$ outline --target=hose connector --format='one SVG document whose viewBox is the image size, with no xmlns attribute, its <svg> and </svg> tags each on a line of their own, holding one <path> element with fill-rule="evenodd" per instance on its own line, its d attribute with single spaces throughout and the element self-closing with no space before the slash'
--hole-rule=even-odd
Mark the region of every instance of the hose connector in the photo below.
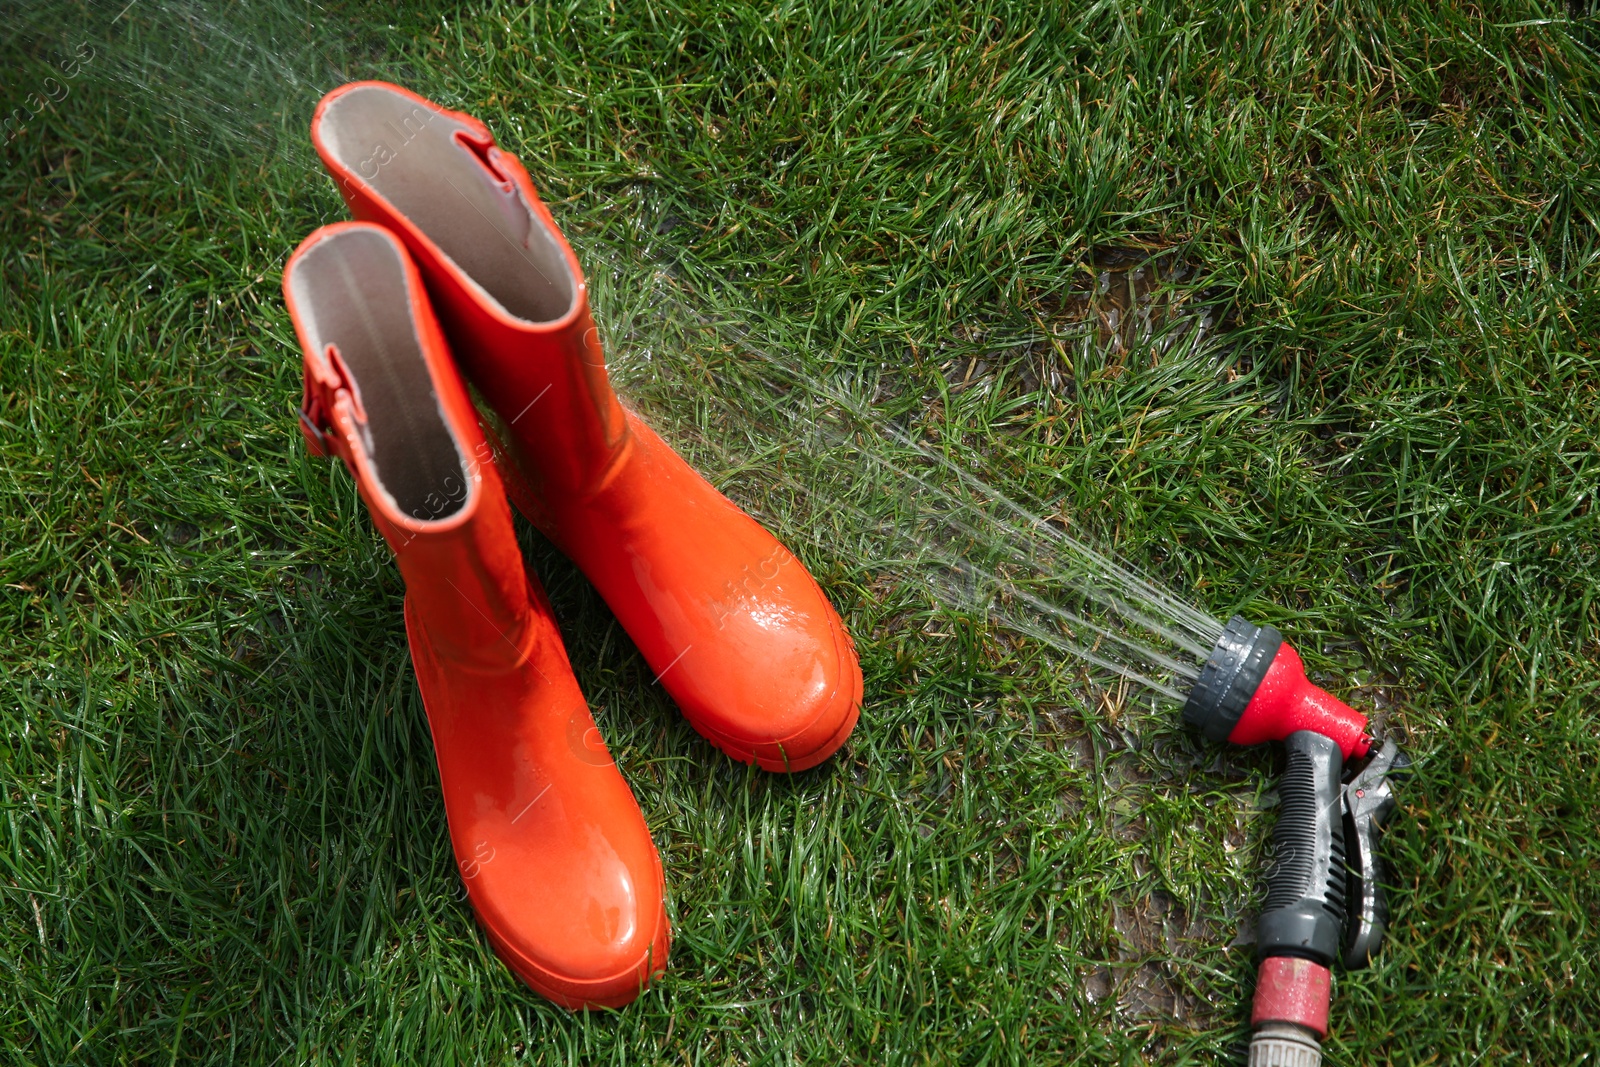
<svg viewBox="0 0 1600 1067">
<path fill-rule="evenodd" d="M 1320 1067 L 1322 1059 L 1320 1044 L 1315 1034 L 1307 1028 L 1290 1023 L 1269 1023 L 1254 1031 L 1249 1048 L 1248 1067 Z"/>
<path fill-rule="evenodd" d="M 1307 959 L 1272 955 L 1261 960 L 1251 1018 L 1253 1034 L 1248 1061 L 1249 1067 L 1318 1067 L 1321 1061 L 1320 1041 L 1327 1035 L 1332 977 L 1328 968 Z"/>
</svg>

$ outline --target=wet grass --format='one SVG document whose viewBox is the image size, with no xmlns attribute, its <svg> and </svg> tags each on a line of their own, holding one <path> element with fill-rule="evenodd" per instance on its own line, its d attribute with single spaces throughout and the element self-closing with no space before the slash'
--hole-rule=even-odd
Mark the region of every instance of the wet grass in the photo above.
<svg viewBox="0 0 1600 1067">
<path fill-rule="evenodd" d="M 1238 609 L 1288 630 L 1321 679 L 1379 717 L 1421 758 L 1390 843 L 1397 921 L 1377 967 L 1336 980 L 1333 1063 L 1593 1063 L 1600 854 L 1600 549 L 1596 262 L 1597 23 L 1584 7 L 1039 6 L 625 4 L 529 10 L 514 6 L 143 2 L 6 6 L 4 106 L 37 113 L 5 128 L 0 251 L 0 806 L 0 1043 L 8 1062 L 1224 1063 L 1236 1060 L 1254 970 L 1247 932 L 1272 802 L 1273 754 L 1209 750 L 1131 694 L 1096 692 L 1080 670 L 871 556 L 902 501 L 828 472 L 800 391 L 775 397 L 757 352 L 873 404 L 884 420 L 1032 506 L 1110 543 L 1218 616 Z M 353 76 L 386 76 L 483 117 L 527 164 L 587 262 L 622 380 L 709 472 L 797 547 L 848 617 L 868 676 L 864 723 L 839 759 L 791 780 L 750 773 L 718 757 L 683 724 L 592 589 L 530 533 L 527 551 L 556 601 L 575 668 L 662 849 L 677 939 L 662 987 L 618 1015 L 570 1016 L 525 993 L 495 960 L 461 901 L 398 609 L 402 590 L 345 473 L 303 456 L 294 424 L 299 362 L 278 293 L 281 260 L 309 229 L 342 214 L 302 132 L 320 92 Z"/>
</svg>

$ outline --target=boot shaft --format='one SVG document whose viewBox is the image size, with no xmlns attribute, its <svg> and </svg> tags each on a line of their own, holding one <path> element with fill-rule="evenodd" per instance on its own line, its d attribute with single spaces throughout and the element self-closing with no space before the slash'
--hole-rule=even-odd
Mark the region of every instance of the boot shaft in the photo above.
<svg viewBox="0 0 1600 1067">
<path fill-rule="evenodd" d="M 325 97 L 313 116 L 312 139 L 353 214 L 393 230 L 421 266 L 437 310 L 455 341 L 454 356 L 492 404 L 503 423 L 525 444 L 521 458 L 541 485 L 560 495 L 582 494 L 600 486 L 628 444 L 628 424 L 609 384 L 603 351 L 589 310 L 586 285 L 579 264 L 519 161 L 499 149 L 484 124 L 387 83 L 363 82 L 350 84 Z"/>
<path fill-rule="evenodd" d="M 501 482 L 464 387 L 450 360 L 418 274 L 393 236 L 373 226 L 349 223 L 326 227 L 307 239 L 285 267 L 284 291 L 305 355 L 305 390 L 300 423 L 313 452 L 339 455 L 356 479 L 358 488 L 404 577 L 413 612 L 442 656 L 492 670 L 521 661 L 528 652 L 529 590 Z"/>
</svg>

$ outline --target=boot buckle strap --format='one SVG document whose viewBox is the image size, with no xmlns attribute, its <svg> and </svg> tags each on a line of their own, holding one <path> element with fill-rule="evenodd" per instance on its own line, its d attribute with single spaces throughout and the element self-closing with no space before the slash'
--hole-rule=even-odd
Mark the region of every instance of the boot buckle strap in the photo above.
<svg viewBox="0 0 1600 1067">
<path fill-rule="evenodd" d="M 338 392 L 348 392 L 348 385 L 343 373 L 342 360 L 337 359 L 332 345 L 326 360 L 306 360 L 302 400 L 299 411 L 300 427 L 310 453 L 318 457 L 327 457 L 337 454 L 344 458 L 344 449 L 338 447 L 343 443 L 333 431 L 332 411 Z"/>
<path fill-rule="evenodd" d="M 314 388 L 309 372 L 305 380 L 302 402 L 298 412 L 300 427 L 309 452 L 314 456 L 321 458 L 330 456 L 334 451 L 326 432 L 333 427 L 321 397 Z"/>
<path fill-rule="evenodd" d="M 323 430 L 318 428 L 312 417 L 302 408 L 299 412 L 300 427 L 310 453 L 315 457 L 322 458 L 329 456 L 332 451 Z"/>
</svg>

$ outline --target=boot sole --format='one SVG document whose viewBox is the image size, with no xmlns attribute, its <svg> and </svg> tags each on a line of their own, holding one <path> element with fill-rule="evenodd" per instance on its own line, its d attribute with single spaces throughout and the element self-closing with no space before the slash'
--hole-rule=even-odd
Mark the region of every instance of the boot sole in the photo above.
<svg viewBox="0 0 1600 1067">
<path fill-rule="evenodd" d="M 859 722 L 861 690 L 857 687 L 855 701 L 841 726 L 829 740 L 809 753 L 793 754 L 786 751 L 781 742 L 776 743 L 783 755 L 777 758 L 761 756 L 752 749 L 716 734 L 707 728 L 690 720 L 690 724 L 717 749 L 736 761 L 747 764 L 754 763 L 766 771 L 781 773 L 796 773 L 814 768 L 832 757 L 843 744 Z"/>
</svg>

